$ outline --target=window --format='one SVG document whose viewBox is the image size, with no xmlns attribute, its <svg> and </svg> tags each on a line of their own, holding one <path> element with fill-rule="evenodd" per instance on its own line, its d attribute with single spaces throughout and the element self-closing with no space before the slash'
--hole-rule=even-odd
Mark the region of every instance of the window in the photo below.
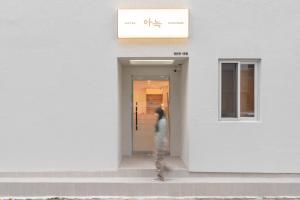
<svg viewBox="0 0 300 200">
<path fill-rule="evenodd" d="M 235 119 L 239 120 L 250 119 L 257 119 L 257 61 L 252 62 L 240 61 L 226 61 L 228 60 L 220 62 L 220 112 L 220 119 Z"/>
</svg>

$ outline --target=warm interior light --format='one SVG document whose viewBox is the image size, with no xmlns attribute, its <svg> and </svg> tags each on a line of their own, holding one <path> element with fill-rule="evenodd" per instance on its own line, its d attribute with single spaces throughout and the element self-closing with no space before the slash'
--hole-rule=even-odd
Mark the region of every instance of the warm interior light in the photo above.
<svg viewBox="0 0 300 200">
<path fill-rule="evenodd" d="M 174 62 L 174 60 L 129 60 L 129 63 L 132 65 L 172 65 Z"/>
<path fill-rule="evenodd" d="M 146 90 L 146 94 L 163 94 L 163 89 L 159 89 L 147 88 Z"/>
</svg>

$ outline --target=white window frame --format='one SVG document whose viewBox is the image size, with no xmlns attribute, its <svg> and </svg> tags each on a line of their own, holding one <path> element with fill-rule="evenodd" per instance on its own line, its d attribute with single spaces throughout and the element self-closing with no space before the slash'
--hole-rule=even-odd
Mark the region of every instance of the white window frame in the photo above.
<svg viewBox="0 0 300 200">
<path fill-rule="evenodd" d="M 258 89 L 259 81 L 259 66 L 260 60 L 258 59 L 220 59 L 219 62 L 219 79 L 218 77 L 219 83 L 219 121 L 258 121 L 259 119 L 259 93 Z M 237 65 L 237 74 L 238 72 L 237 79 L 237 116 L 236 118 L 228 117 L 222 117 L 222 64 L 225 63 L 236 63 Z M 241 117 L 240 114 L 240 78 L 241 64 L 253 64 L 254 66 L 254 117 Z"/>
</svg>

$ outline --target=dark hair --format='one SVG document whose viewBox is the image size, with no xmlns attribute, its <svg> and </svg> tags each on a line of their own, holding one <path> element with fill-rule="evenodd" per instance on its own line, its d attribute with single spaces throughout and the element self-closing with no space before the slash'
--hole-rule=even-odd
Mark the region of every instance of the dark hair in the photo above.
<svg viewBox="0 0 300 200">
<path fill-rule="evenodd" d="M 158 114 L 158 118 L 155 128 L 156 132 L 160 131 L 159 130 L 158 124 L 160 119 L 162 119 L 165 115 L 165 114 L 162 108 L 160 107 L 158 107 L 155 112 L 156 113 Z"/>
<path fill-rule="evenodd" d="M 162 119 L 165 115 L 163 109 L 160 107 L 158 107 L 155 112 L 159 115 L 158 120 Z"/>
</svg>

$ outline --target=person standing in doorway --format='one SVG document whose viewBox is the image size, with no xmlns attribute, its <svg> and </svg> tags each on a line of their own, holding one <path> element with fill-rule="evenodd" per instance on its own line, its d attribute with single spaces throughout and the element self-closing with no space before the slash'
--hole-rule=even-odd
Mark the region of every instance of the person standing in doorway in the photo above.
<svg viewBox="0 0 300 200">
<path fill-rule="evenodd" d="M 165 117 L 165 114 L 162 108 L 160 107 L 158 108 L 157 108 L 155 112 L 157 116 L 157 122 L 155 128 L 155 163 L 157 171 L 157 178 L 158 176 L 159 180 L 164 181 L 164 171 L 168 169 L 165 165 L 164 162 L 164 157 L 166 153 L 167 140 L 166 133 L 167 121 Z"/>
</svg>

